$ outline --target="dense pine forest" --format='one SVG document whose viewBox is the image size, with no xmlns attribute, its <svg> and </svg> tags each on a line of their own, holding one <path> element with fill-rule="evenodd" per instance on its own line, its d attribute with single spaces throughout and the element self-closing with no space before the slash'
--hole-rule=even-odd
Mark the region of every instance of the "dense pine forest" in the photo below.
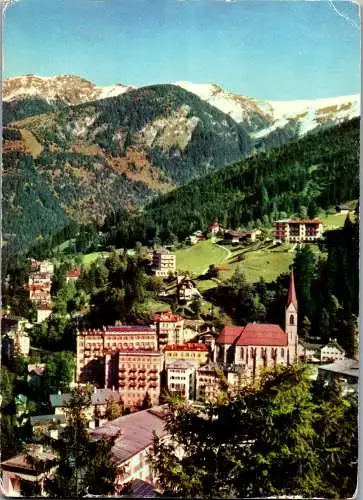
<svg viewBox="0 0 363 500">
<path fill-rule="evenodd" d="M 204 177 L 157 199 L 147 206 L 141 216 L 135 218 L 124 211 L 109 218 L 105 226 L 106 231 L 113 226 L 109 242 L 118 246 L 132 246 L 136 241 L 147 242 L 157 237 L 163 243 L 171 243 L 176 236 L 180 241 L 196 230 L 205 230 L 210 222 L 217 216 L 224 226 L 234 228 L 255 225 L 268 225 L 278 218 L 294 215 L 315 217 L 320 209 L 325 209 L 345 201 L 358 198 L 359 194 L 359 118 L 339 126 L 310 135 L 287 145 L 252 157 Z"/>
</svg>

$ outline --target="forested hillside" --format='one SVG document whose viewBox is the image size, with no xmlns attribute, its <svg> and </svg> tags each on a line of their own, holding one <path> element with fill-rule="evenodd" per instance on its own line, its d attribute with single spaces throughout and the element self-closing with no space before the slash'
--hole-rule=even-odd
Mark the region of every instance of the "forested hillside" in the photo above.
<svg viewBox="0 0 363 500">
<path fill-rule="evenodd" d="M 150 240 L 156 236 L 166 243 L 174 237 L 183 239 L 192 232 L 200 229 L 205 230 L 216 215 L 226 227 L 235 227 L 267 223 L 287 215 L 316 216 L 319 208 L 325 209 L 345 201 L 358 198 L 359 194 L 359 120 L 355 119 L 339 126 L 310 135 L 284 146 L 250 158 L 218 171 L 165 195 L 161 196 L 150 204 L 139 218 L 131 217 L 124 211 L 109 220 L 108 226 L 116 226 L 118 231 L 113 233 L 112 242 L 117 245 Z"/>
</svg>

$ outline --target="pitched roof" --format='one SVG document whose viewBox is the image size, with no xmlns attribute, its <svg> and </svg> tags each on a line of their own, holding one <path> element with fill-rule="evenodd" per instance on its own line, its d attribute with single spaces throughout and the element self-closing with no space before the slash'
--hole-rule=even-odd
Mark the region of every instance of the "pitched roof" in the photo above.
<svg viewBox="0 0 363 500">
<path fill-rule="evenodd" d="M 243 326 L 238 326 L 226 325 L 218 337 L 216 341 L 219 344 L 233 344 L 241 334 L 244 328 Z"/>
<path fill-rule="evenodd" d="M 333 363 L 328 364 L 319 366 L 319 371 L 323 371 L 336 373 L 342 375 L 359 378 L 359 360 L 350 359 L 346 358 L 343 360 L 338 360 Z"/>
<path fill-rule="evenodd" d="M 69 278 L 76 277 L 80 277 L 81 272 L 80 269 L 81 268 L 76 268 L 72 269 L 73 270 L 67 272 L 67 277 Z"/>
<path fill-rule="evenodd" d="M 173 313 L 172 311 L 166 311 L 168 312 L 163 312 L 154 314 L 153 319 L 154 322 L 178 322 L 183 320 L 183 317 Z"/>
<path fill-rule="evenodd" d="M 236 345 L 241 346 L 287 346 L 288 342 L 288 338 L 286 332 L 284 332 L 280 326 L 275 324 L 269 324 L 249 323 L 244 328 L 240 336 L 237 341 Z"/>
<path fill-rule="evenodd" d="M 90 431 L 90 435 L 96 438 L 119 435 L 112 449 L 113 458 L 117 464 L 122 464 L 136 454 L 150 446 L 153 442 L 153 431 L 159 436 L 165 436 L 168 432 L 165 430 L 164 411 L 163 407 L 156 407 L 150 409 L 141 411 L 120 417 L 101 426 L 96 429 Z"/>
<path fill-rule="evenodd" d="M 188 343 L 186 344 L 170 344 L 165 346 L 164 351 L 203 351 L 208 352 L 208 348 L 206 344 L 200 343 Z"/>
<path fill-rule="evenodd" d="M 112 391 L 112 389 L 105 388 L 107 389 L 98 389 L 92 393 L 91 398 L 91 405 L 102 405 L 106 404 L 106 399 L 111 396 L 113 397 L 116 402 L 120 400 L 120 394 L 116 391 Z M 50 400 L 52 407 L 64 407 L 70 401 L 71 397 L 71 393 L 66 393 L 62 394 L 50 394 Z"/>
<path fill-rule="evenodd" d="M 293 270 L 290 275 L 290 282 L 288 296 L 287 306 L 290 306 L 288 305 L 293 304 L 296 310 L 298 309 L 297 299 L 296 294 L 294 278 L 294 275 Z"/>
</svg>

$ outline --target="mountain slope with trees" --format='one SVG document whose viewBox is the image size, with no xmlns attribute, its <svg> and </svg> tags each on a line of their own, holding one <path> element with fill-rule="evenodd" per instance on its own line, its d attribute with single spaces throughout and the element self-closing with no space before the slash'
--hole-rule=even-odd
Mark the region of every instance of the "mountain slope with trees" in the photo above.
<svg viewBox="0 0 363 500">
<path fill-rule="evenodd" d="M 252 157 L 220 170 L 160 197 L 147 206 L 141 216 L 135 217 L 123 211 L 106 220 L 105 231 L 110 233 L 109 243 L 121 246 L 134 245 L 136 241 L 147 242 L 156 238 L 162 243 L 169 243 L 177 237 L 181 241 L 195 230 L 205 230 L 216 216 L 225 227 L 246 227 L 258 225 L 267 225 L 279 218 L 294 215 L 305 217 L 315 217 L 320 209 L 326 209 L 348 200 L 357 199 L 359 195 L 359 120 L 355 119 L 342 125 L 307 136 L 284 146 Z"/>
</svg>

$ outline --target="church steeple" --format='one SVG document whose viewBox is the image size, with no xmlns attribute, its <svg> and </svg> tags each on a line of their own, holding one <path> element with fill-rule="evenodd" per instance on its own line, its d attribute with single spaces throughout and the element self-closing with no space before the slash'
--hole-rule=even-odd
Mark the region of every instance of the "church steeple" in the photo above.
<svg viewBox="0 0 363 500">
<path fill-rule="evenodd" d="M 293 270 L 292 269 L 290 276 L 290 282 L 288 296 L 287 306 L 288 308 L 291 303 L 295 308 L 297 312 L 298 308 L 296 293 L 295 287 L 294 276 Z"/>
<path fill-rule="evenodd" d="M 297 328 L 298 324 L 298 304 L 296 294 L 294 278 L 294 274 L 292 270 L 290 277 L 290 283 L 289 287 L 287 305 L 285 311 L 285 329 L 288 338 L 288 342 L 289 362 L 294 362 L 297 358 L 298 334 Z"/>
</svg>

